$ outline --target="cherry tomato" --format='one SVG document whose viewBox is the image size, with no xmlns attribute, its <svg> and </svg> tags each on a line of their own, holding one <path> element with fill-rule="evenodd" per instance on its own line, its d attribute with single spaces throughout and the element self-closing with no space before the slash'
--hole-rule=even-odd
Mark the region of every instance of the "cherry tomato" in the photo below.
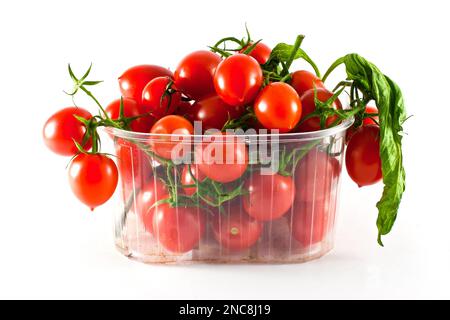
<svg viewBox="0 0 450 320">
<path fill-rule="evenodd" d="M 106 202 L 113 194 L 116 188 L 118 180 L 118 171 L 114 161 L 105 155 L 97 154 L 85 154 L 81 153 L 74 158 L 70 164 L 69 169 L 69 182 L 72 190 L 79 200 L 92 209 Z"/>
<path fill-rule="evenodd" d="M 140 109 L 136 101 L 128 98 L 123 98 L 123 108 L 124 116 L 128 118 L 134 117 L 138 116 L 142 114 Z M 151 124 L 146 118 L 148 117 L 139 118 L 134 120 L 130 123 L 130 130 L 137 132 L 147 132 L 151 129 L 151 125 L 155 122 L 152 117 Z M 120 117 L 120 98 L 112 102 L 107 106 L 105 110 L 107 114 L 111 119 L 116 120 Z"/>
<path fill-rule="evenodd" d="M 296 199 L 303 202 L 322 201 L 326 201 L 330 196 L 332 188 L 338 177 L 340 172 L 340 165 L 338 160 L 329 156 L 327 153 L 313 149 L 303 158 L 299 162 L 295 170 L 295 182 L 297 190 Z"/>
<path fill-rule="evenodd" d="M 142 103 L 142 92 L 145 86 L 152 80 L 157 77 L 165 76 L 174 77 L 171 71 L 165 68 L 159 66 L 153 65 L 139 65 L 130 68 L 125 71 L 119 78 L 119 85 L 121 93 L 123 97 L 130 98 L 134 100 L 140 104 Z"/>
<path fill-rule="evenodd" d="M 136 210 L 137 214 L 141 220 L 144 225 L 145 230 L 151 234 L 153 234 L 153 217 L 155 210 L 157 206 L 153 206 L 156 202 L 168 197 L 168 192 L 165 184 L 161 181 L 155 178 L 151 181 L 147 182 L 138 194 L 136 201 Z"/>
<path fill-rule="evenodd" d="M 369 125 L 358 128 L 348 143 L 346 154 L 346 165 L 347 171 L 352 180 L 357 183 L 359 187 L 373 184 L 379 182 L 382 178 L 382 170 L 380 154 L 380 130 L 378 126 L 372 125 Z"/>
<path fill-rule="evenodd" d="M 186 101 L 181 101 L 177 107 L 175 113 L 177 115 L 179 115 L 187 119 L 191 122 L 193 122 L 194 121 L 191 110 L 192 110 L 192 105 L 190 102 Z"/>
<path fill-rule="evenodd" d="M 239 204 L 226 207 L 224 213 L 216 213 L 213 218 L 212 225 L 213 233 L 215 238 L 220 244 L 223 247 L 230 250 L 235 251 L 243 250 L 249 248 L 255 244 L 260 237 L 263 230 L 263 223 L 256 220 L 250 217 L 243 211 L 241 206 Z"/>
<path fill-rule="evenodd" d="M 364 119 L 362 124 L 363 126 L 368 125 L 378 125 L 377 122 L 379 119 L 379 117 L 377 116 L 372 116 L 374 117 L 369 117 Z M 352 126 L 353 127 L 348 128 L 346 134 L 346 143 L 348 143 L 353 134 L 354 134 L 356 130 L 357 129 Z M 370 106 L 366 106 L 365 113 L 370 114 L 376 114 L 378 113 L 378 109 L 376 107 Z"/>
<path fill-rule="evenodd" d="M 197 100 L 214 93 L 213 77 L 216 68 L 222 59 L 216 54 L 210 51 L 200 50 L 201 51 L 196 51 L 186 56 L 179 64 L 174 74 L 175 86 L 183 93 L 191 99 Z"/>
<path fill-rule="evenodd" d="M 204 213 L 197 208 L 187 207 L 172 207 L 166 203 L 155 207 L 153 218 L 153 228 L 154 234 L 161 245 L 170 252 L 177 253 L 184 253 L 190 251 L 196 247 L 204 234 L 205 230 L 206 219 Z"/>
<path fill-rule="evenodd" d="M 290 84 L 296 91 L 300 97 L 306 92 L 311 89 L 317 88 L 317 89 L 321 88 L 326 89 L 322 81 L 312 73 L 308 71 L 304 70 L 300 70 L 293 73 L 292 72 Z"/>
<path fill-rule="evenodd" d="M 199 170 L 207 177 L 218 182 L 225 183 L 233 181 L 241 177 L 246 170 L 248 163 L 248 153 L 245 143 L 240 137 L 224 133 L 221 135 L 217 135 L 209 137 L 205 137 L 203 142 L 199 145 L 197 147 L 195 151 L 196 160 Z"/>
<path fill-rule="evenodd" d="M 195 185 L 198 183 L 195 181 L 199 181 L 199 182 L 203 181 L 206 177 L 198 168 L 196 165 L 185 165 L 183 168 L 181 176 L 181 184 L 184 185 Z M 191 196 L 197 191 L 197 187 L 195 186 L 191 186 L 193 187 L 183 187 L 183 190 L 186 195 Z"/>
<path fill-rule="evenodd" d="M 233 106 L 243 106 L 253 101 L 256 97 L 262 85 L 263 79 L 262 69 L 257 61 L 253 57 L 243 54 L 237 53 L 225 59 L 218 65 L 214 75 L 214 85 L 217 93 L 224 102 Z"/>
<path fill-rule="evenodd" d="M 186 143 L 188 138 L 183 138 L 179 136 L 188 136 L 193 135 L 194 129 L 191 123 L 186 119 L 180 116 L 176 115 L 169 115 L 162 118 L 155 123 L 151 130 L 151 134 L 161 134 L 166 136 L 156 137 L 152 137 L 151 145 L 153 146 L 153 151 L 157 153 L 160 156 L 167 159 L 172 159 L 172 150 L 180 143 Z M 170 136 L 174 134 L 175 136 Z"/>
<path fill-rule="evenodd" d="M 291 177 L 282 176 L 278 174 L 264 175 L 257 173 L 253 173 L 246 182 L 244 187 L 249 193 L 243 197 L 243 206 L 246 212 L 252 217 L 260 221 L 269 221 L 279 218 L 289 211 L 294 201 L 295 195 L 295 185 Z"/>
<path fill-rule="evenodd" d="M 257 119 L 266 129 L 277 129 L 282 133 L 291 131 L 298 123 L 302 114 L 302 103 L 298 95 L 292 87 L 285 83 L 279 82 L 268 84 L 258 96 L 254 104 L 254 108 Z"/>
<path fill-rule="evenodd" d="M 171 114 L 175 111 L 181 100 L 181 93 L 176 91 L 171 94 L 167 94 L 164 96 L 166 90 L 172 81 L 170 77 L 164 76 L 166 77 L 157 77 L 152 80 L 144 87 L 142 95 L 142 109 L 145 113 L 150 112 L 158 118 L 160 118 L 167 114 Z M 172 85 L 171 89 L 176 90 Z"/>
<path fill-rule="evenodd" d="M 270 47 L 265 44 L 259 41 L 250 53 L 249 55 L 255 59 L 256 59 L 258 63 L 262 65 L 266 63 L 268 60 L 272 51 Z M 253 45 L 253 43 L 252 43 L 240 50 L 240 53 L 243 53 L 249 46 Z"/>
<path fill-rule="evenodd" d="M 328 223 L 330 215 L 328 201 L 315 201 L 313 202 L 295 202 L 293 211 L 292 222 L 292 235 L 303 247 L 307 247 L 322 241 L 326 235 L 328 230 Z"/>
<path fill-rule="evenodd" d="M 301 99 L 303 111 L 302 115 L 302 119 L 300 120 L 301 124 L 297 127 L 297 131 L 301 132 L 305 132 L 321 130 L 320 121 L 320 117 L 312 117 L 303 122 L 302 120 L 316 109 L 315 105 L 314 96 L 314 89 L 311 89 L 302 95 Z M 317 91 L 317 97 L 321 102 L 325 102 L 334 95 L 326 89 L 319 88 Z M 325 126 L 328 127 L 331 125 L 338 119 L 337 116 L 329 116 L 325 122 Z M 332 107 L 336 109 L 342 109 L 341 103 L 338 98 L 333 102 Z"/>
<path fill-rule="evenodd" d="M 229 119 L 235 119 L 241 116 L 245 110 L 243 107 L 237 107 L 231 106 L 225 103 L 221 98 L 216 95 L 212 95 L 202 99 L 195 102 L 190 111 L 191 117 L 194 121 L 201 121 L 203 131 L 210 129 L 216 129 L 221 130 L 225 124 Z"/>
<path fill-rule="evenodd" d="M 46 122 L 43 129 L 43 136 L 46 146 L 52 151 L 57 154 L 67 156 L 74 156 L 78 151 L 78 150 L 73 140 L 77 141 L 81 145 L 87 128 L 73 116 L 76 115 L 89 120 L 92 116 L 88 111 L 82 108 L 74 107 L 67 107 L 53 114 Z M 89 150 L 92 144 L 90 138 L 84 146 L 85 150 Z"/>
</svg>

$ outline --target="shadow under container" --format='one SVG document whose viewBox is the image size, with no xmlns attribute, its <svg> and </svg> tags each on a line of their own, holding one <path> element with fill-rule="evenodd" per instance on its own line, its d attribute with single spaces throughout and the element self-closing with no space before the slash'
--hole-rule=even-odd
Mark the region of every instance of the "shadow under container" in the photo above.
<svg viewBox="0 0 450 320">
<path fill-rule="evenodd" d="M 114 139 L 120 178 L 120 203 L 115 220 L 115 245 L 122 254 L 135 260 L 148 263 L 300 263 L 321 257 L 333 248 L 339 196 L 339 183 L 345 148 L 345 133 L 354 120 L 346 120 L 337 126 L 317 132 L 257 135 L 192 136 L 186 141 L 174 142 L 173 137 L 132 132 L 109 128 L 105 129 Z M 179 156 L 172 162 L 167 150 Z M 185 156 L 182 163 L 180 156 Z"/>
</svg>

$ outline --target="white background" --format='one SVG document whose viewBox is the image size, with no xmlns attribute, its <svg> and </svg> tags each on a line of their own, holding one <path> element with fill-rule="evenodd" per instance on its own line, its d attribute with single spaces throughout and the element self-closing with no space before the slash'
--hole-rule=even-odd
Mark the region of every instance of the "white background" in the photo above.
<svg viewBox="0 0 450 320">
<path fill-rule="evenodd" d="M 266 299 L 325 298 L 450 298 L 450 272 L 449 147 L 447 115 L 450 109 L 448 31 L 450 27 L 448 1 L 257 1 L 160 1 L 40 1 L 2 1 L 0 5 L 0 103 L 2 140 L 0 146 L 0 298 L 146 298 L 150 299 L 181 298 L 262 298 Z M 142 63 L 154 63 L 173 68 L 185 54 L 207 45 L 224 36 L 242 35 L 246 21 L 255 38 L 262 38 L 271 46 L 280 41 L 292 42 L 299 32 L 307 35 L 303 46 L 324 70 L 334 59 L 350 52 L 357 52 L 371 60 L 402 86 L 409 114 L 415 115 L 404 126 L 408 134 L 404 140 L 405 165 L 407 174 L 407 188 L 397 222 L 391 234 L 384 238 L 386 247 L 381 249 L 376 242 L 376 204 L 381 192 L 381 185 L 359 189 L 344 175 L 342 183 L 341 205 L 335 250 L 320 260 L 300 265 L 225 266 L 215 265 L 171 266 L 150 266 L 128 261 L 114 250 L 112 235 L 112 215 L 114 203 L 98 208 L 93 214 L 76 200 L 69 190 L 65 169 L 67 159 L 53 155 L 44 146 L 41 137 L 42 125 L 49 115 L 72 102 L 61 90 L 72 87 L 65 68 L 70 61 L 78 72 L 83 72 L 90 62 L 94 62 L 93 77 L 106 80 L 95 92 L 104 103 L 119 96 L 116 77 L 129 66 Z M 90 102 L 87 106 L 93 112 L 95 107 Z"/>
</svg>

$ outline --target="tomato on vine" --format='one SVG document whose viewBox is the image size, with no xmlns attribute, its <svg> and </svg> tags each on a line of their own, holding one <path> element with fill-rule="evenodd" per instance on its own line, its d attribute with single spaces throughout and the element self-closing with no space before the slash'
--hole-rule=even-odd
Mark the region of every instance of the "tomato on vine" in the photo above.
<svg viewBox="0 0 450 320">
<path fill-rule="evenodd" d="M 132 118 L 136 117 L 136 119 L 131 121 L 129 125 L 131 130 L 137 132 L 148 132 L 155 121 L 153 117 L 146 116 L 138 117 L 142 114 L 138 104 L 135 100 L 128 98 L 122 98 L 123 104 L 123 116 L 127 118 Z M 110 103 L 105 109 L 106 112 L 109 118 L 113 120 L 118 120 L 120 117 L 120 106 L 121 100 L 117 99 Z"/>
<path fill-rule="evenodd" d="M 160 118 L 166 115 L 174 113 L 181 100 L 181 93 L 176 90 L 173 85 L 173 80 L 169 77 L 165 76 L 155 78 L 148 83 L 144 88 L 142 94 L 142 112 L 153 114 L 155 117 Z"/>
<path fill-rule="evenodd" d="M 265 64 L 268 60 L 269 60 L 272 49 L 268 46 L 262 42 L 258 42 L 254 47 L 250 53 L 248 55 L 252 57 L 261 65 Z M 251 42 L 239 51 L 241 53 L 245 53 L 246 50 L 254 44 Z"/>
<path fill-rule="evenodd" d="M 191 196 L 197 191 L 197 187 L 195 185 L 199 184 L 198 183 L 203 181 L 206 177 L 198 168 L 198 166 L 194 165 L 185 165 L 183 168 L 181 175 L 180 182 L 183 186 L 183 190 L 186 195 Z"/>
<path fill-rule="evenodd" d="M 77 119 L 76 120 L 75 115 L 83 118 L 89 120 L 92 116 L 90 112 L 80 107 L 68 107 L 63 109 L 62 109 L 51 116 L 46 122 L 43 129 L 43 136 L 46 146 L 52 151 L 57 154 L 65 156 L 74 156 L 78 151 L 74 141 L 83 146 L 83 139 L 87 130 L 85 125 Z M 85 150 L 89 150 L 92 145 L 91 139 L 85 140 L 84 147 Z"/>
<path fill-rule="evenodd" d="M 147 182 L 137 195 L 136 204 L 136 208 L 137 214 L 143 224 L 146 231 L 151 234 L 154 234 L 153 229 L 153 218 L 156 207 L 155 203 L 168 197 L 168 191 L 165 184 L 161 181 L 155 177 L 153 180 Z"/>
<path fill-rule="evenodd" d="M 296 91 L 300 97 L 306 92 L 311 89 L 318 88 L 325 89 L 323 82 L 317 76 L 310 72 L 305 70 L 299 70 L 292 73 L 291 76 L 290 84 Z"/>
<path fill-rule="evenodd" d="M 378 125 L 379 117 L 377 116 L 378 112 L 377 108 L 373 106 L 366 106 L 365 111 L 365 117 L 362 122 L 362 126 L 373 125 Z M 352 127 L 348 128 L 346 134 L 346 143 L 348 143 L 355 132 L 357 128 L 356 129 L 353 125 Z"/>
</svg>

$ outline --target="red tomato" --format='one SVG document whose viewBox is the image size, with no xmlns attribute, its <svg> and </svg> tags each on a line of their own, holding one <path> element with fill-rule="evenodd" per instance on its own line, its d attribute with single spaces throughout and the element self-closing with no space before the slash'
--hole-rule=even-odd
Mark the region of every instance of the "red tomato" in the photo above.
<svg viewBox="0 0 450 320">
<path fill-rule="evenodd" d="M 204 234 L 205 230 L 206 219 L 204 213 L 197 208 L 187 207 L 171 207 L 168 203 L 156 206 L 153 216 L 153 230 L 156 237 L 160 244 L 167 250 L 174 253 L 184 253 L 190 251 L 196 247 Z"/>
<path fill-rule="evenodd" d="M 303 111 L 302 116 L 300 122 L 307 116 L 311 113 L 315 111 L 316 107 L 315 108 L 314 93 L 314 89 L 311 89 L 302 95 L 301 99 Z M 302 123 L 297 127 L 297 131 L 301 132 L 305 132 L 321 130 L 320 121 L 320 117 L 312 117 Z M 317 97 L 321 102 L 325 102 L 334 95 L 326 89 L 319 88 L 317 91 Z M 337 116 L 331 116 L 326 119 L 325 124 L 327 128 L 331 125 L 338 119 Z M 343 109 L 340 101 L 337 99 L 333 102 L 332 107 L 336 109 Z"/>
<path fill-rule="evenodd" d="M 257 119 L 266 129 L 277 129 L 282 133 L 291 131 L 298 123 L 302 114 L 302 103 L 298 95 L 292 87 L 285 83 L 280 82 L 276 82 L 268 85 L 264 88 L 258 96 L 254 104 L 254 108 Z"/>
<path fill-rule="evenodd" d="M 218 65 L 214 75 L 214 85 L 217 93 L 224 102 L 233 106 L 243 106 L 253 101 L 256 97 L 263 83 L 263 75 L 262 70 L 258 62 L 250 56 L 238 53 L 231 56 L 225 59 Z"/>
<path fill-rule="evenodd" d="M 124 116 L 128 118 L 135 117 L 141 115 L 141 111 L 136 101 L 128 98 L 123 98 L 123 106 Z M 152 117 L 149 124 L 147 117 L 143 117 L 132 121 L 130 124 L 130 130 L 137 132 L 147 132 L 150 130 L 151 126 L 155 121 Z M 107 106 L 105 110 L 107 114 L 111 119 L 116 120 L 120 117 L 120 98 L 112 102 Z"/>
<path fill-rule="evenodd" d="M 243 197 L 243 206 L 246 212 L 252 217 L 260 221 L 269 221 L 279 218 L 289 211 L 294 201 L 295 195 L 295 185 L 292 178 L 282 176 L 278 174 L 267 175 L 263 175 L 259 173 L 253 173 L 246 182 L 245 187 L 249 194 Z"/>
<path fill-rule="evenodd" d="M 216 68 L 222 59 L 216 54 L 210 51 L 200 50 L 201 51 L 196 51 L 186 56 L 179 64 L 174 74 L 175 85 L 180 91 L 190 98 L 196 100 L 211 94 L 214 93 L 213 77 Z"/>
<path fill-rule="evenodd" d="M 295 170 L 295 182 L 297 190 L 296 199 L 303 202 L 326 201 L 330 196 L 332 188 L 338 177 L 340 172 L 340 165 L 337 159 L 331 157 L 327 154 L 316 149 L 313 149 L 303 158 L 299 162 Z"/>
<path fill-rule="evenodd" d="M 132 193 L 134 188 L 140 188 L 152 175 L 151 159 L 135 144 L 129 141 L 119 138 L 116 140 L 116 148 L 117 164 L 119 171 L 124 193 L 126 198 Z"/>
<path fill-rule="evenodd" d="M 176 109 L 175 114 L 179 115 L 187 119 L 191 122 L 195 121 L 194 120 L 192 117 L 191 113 L 192 105 L 190 102 L 186 101 L 181 101 Z"/>
<path fill-rule="evenodd" d="M 362 124 L 363 126 L 368 125 L 377 125 L 377 120 L 378 122 L 379 118 L 378 116 L 372 116 L 374 117 L 369 117 L 364 119 Z M 353 127 L 348 128 L 346 134 L 346 143 L 348 143 L 348 142 L 354 133 L 355 133 L 356 130 L 357 129 L 352 126 Z M 378 110 L 376 107 L 370 106 L 366 106 L 365 113 L 370 114 L 378 114 Z"/>
<path fill-rule="evenodd" d="M 184 185 L 195 185 L 197 184 L 196 180 L 200 182 L 203 181 L 206 177 L 198 168 L 196 165 L 185 165 L 183 168 L 181 176 L 181 184 Z M 193 186 L 191 187 L 183 187 L 183 190 L 186 195 L 191 196 L 197 191 L 197 187 Z"/>
<path fill-rule="evenodd" d="M 250 217 L 244 212 L 239 204 L 238 205 L 226 206 L 226 213 L 216 213 L 213 218 L 212 225 L 213 233 L 215 238 L 220 244 L 223 247 L 230 250 L 235 251 L 243 250 L 251 247 L 257 242 L 261 235 L 263 228 L 263 223 L 256 220 Z"/>
<path fill-rule="evenodd" d="M 382 178 L 382 168 L 380 154 L 380 127 L 373 125 L 369 125 L 358 128 L 348 143 L 346 154 L 346 165 L 347 171 L 352 180 L 357 183 L 359 187 L 373 184 L 379 182 Z"/>
<path fill-rule="evenodd" d="M 202 99 L 195 102 L 190 111 L 191 117 L 194 121 L 201 121 L 203 131 L 210 129 L 216 129 L 221 130 L 225 124 L 229 119 L 235 119 L 241 116 L 245 110 L 243 107 L 234 107 L 227 104 L 219 97 L 216 95 L 212 95 Z"/>
<path fill-rule="evenodd" d="M 168 192 L 166 187 L 164 183 L 156 178 L 151 181 L 147 182 L 140 192 L 138 193 L 136 201 L 136 212 L 139 217 L 144 225 L 145 230 L 151 234 L 153 234 L 153 217 L 155 210 L 157 206 L 152 206 L 157 202 L 168 197 Z"/>
<path fill-rule="evenodd" d="M 165 76 L 174 77 L 171 71 L 165 68 L 159 66 L 153 65 L 139 65 L 130 68 L 125 71 L 119 78 L 119 84 L 121 93 L 123 97 L 130 98 L 134 100 L 140 104 L 142 103 L 142 92 L 145 86 L 152 80 L 157 77 Z"/>
<path fill-rule="evenodd" d="M 268 60 L 270 56 L 272 49 L 268 46 L 265 44 L 259 41 L 249 55 L 255 59 L 256 59 L 258 63 L 262 65 L 266 63 Z M 253 43 L 252 43 L 240 50 L 240 53 L 243 53 L 249 46 L 253 45 Z"/>
<path fill-rule="evenodd" d="M 67 156 L 73 156 L 79 151 L 73 141 L 74 140 L 81 144 L 87 128 L 73 116 L 76 115 L 89 120 L 92 116 L 88 111 L 82 108 L 74 107 L 67 107 L 53 114 L 46 122 L 43 129 L 43 136 L 46 146 L 52 151 L 57 154 Z M 86 151 L 91 148 L 92 142 L 90 138 L 84 147 Z"/>
<path fill-rule="evenodd" d="M 153 146 L 153 151 L 157 153 L 160 156 L 167 159 L 172 159 L 172 151 L 179 143 L 186 142 L 188 138 L 182 138 L 179 136 L 190 136 L 194 134 L 194 129 L 191 123 L 186 119 L 180 116 L 176 115 L 169 115 L 162 118 L 155 123 L 151 130 L 151 134 L 161 134 L 166 136 L 156 137 L 152 137 L 151 145 Z M 170 136 L 174 134 L 178 137 L 172 136 Z"/>
<path fill-rule="evenodd" d="M 329 218 L 330 216 L 328 201 L 315 201 L 313 202 L 295 202 L 294 207 L 292 221 L 292 235 L 303 247 L 307 247 L 313 245 L 322 241 L 327 234 Z"/>
<path fill-rule="evenodd" d="M 171 81 L 172 81 L 170 77 L 164 76 L 166 77 L 157 77 L 152 80 L 144 87 L 142 95 L 142 109 L 145 113 L 149 112 L 153 114 L 158 118 L 160 118 L 167 114 L 171 114 L 175 111 L 181 100 L 181 94 L 176 91 L 170 95 L 163 96 L 167 88 Z M 172 85 L 172 89 L 176 90 L 175 89 Z"/>
<path fill-rule="evenodd" d="M 246 146 L 244 142 L 240 137 L 224 133 L 221 135 L 217 135 L 209 137 L 205 137 L 203 142 L 199 145 L 197 147 L 195 151 L 196 160 L 199 170 L 207 177 L 217 182 L 226 183 L 236 180 L 242 176 L 247 169 L 248 161 L 248 154 Z"/>
<path fill-rule="evenodd" d="M 118 173 L 117 168 L 113 160 L 104 155 L 98 154 L 85 154 L 81 153 L 74 158 L 70 164 L 69 169 L 69 182 L 72 190 L 79 200 L 92 209 L 106 202 L 113 194 L 116 188 L 118 180 Z"/>
<path fill-rule="evenodd" d="M 312 73 L 308 71 L 304 70 L 300 70 L 293 73 L 292 72 L 290 84 L 296 91 L 300 97 L 306 92 L 311 89 L 317 88 L 317 89 L 321 88 L 326 89 L 322 81 Z"/>
</svg>

